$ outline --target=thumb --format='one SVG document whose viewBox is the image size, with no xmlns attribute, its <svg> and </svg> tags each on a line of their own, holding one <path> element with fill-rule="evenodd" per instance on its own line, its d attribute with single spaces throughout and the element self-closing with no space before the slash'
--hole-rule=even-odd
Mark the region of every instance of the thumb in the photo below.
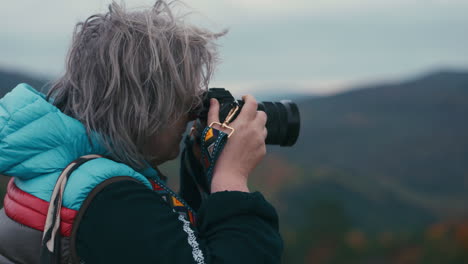
<svg viewBox="0 0 468 264">
<path fill-rule="evenodd" d="M 207 125 L 209 125 L 213 122 L 219 122 L 219 103 L 216 99 L 212 98 L 211 100 L 210 98 L 210 107 L 207 118 Z"/>
</svg>

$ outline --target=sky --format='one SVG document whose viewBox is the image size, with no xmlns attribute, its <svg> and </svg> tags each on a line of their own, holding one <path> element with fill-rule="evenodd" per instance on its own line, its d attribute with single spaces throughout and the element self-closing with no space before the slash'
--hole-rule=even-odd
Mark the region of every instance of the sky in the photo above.
<svg viewBox="0 0 468 264">
<path fill-rule="evenodd" d="M 217 31 L 228 29 L 229 33 L 219 40 L 221 60 L 211 84 L 217 87 L 225 87 L 238 93 L 259 92 L 330 94 L 345 90 L 357 85 L 390 80 L 401 80 L 441 69 L 457 69 L 468 70 L 468 0 L 268 0 L 186 0 L 185 5 L 179 4 L 176 12 L 191 12 L 189 19 L 192 23 Z M 65 56 L 71 40 L 71 35 L 75 24 L 93 14 L 106 11 L 109 0 L 82 0 L 78 1 L 64 0 L 2 0 L 0 12 L 0 68 L 21 71 L 54 79 L 63 73 Z M 155 1 L 139 0 L 126 0 L 126 8 L 139 8 L 152 5 Z"/>
</svg>

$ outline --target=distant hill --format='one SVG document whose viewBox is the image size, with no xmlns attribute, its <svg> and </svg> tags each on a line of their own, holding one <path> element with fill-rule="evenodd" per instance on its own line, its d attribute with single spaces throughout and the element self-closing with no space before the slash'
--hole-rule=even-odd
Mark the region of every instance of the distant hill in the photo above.
<svg viewBox="0 0 468 264">
<path fill-rule="evenodd" d="M 309 263 L 302 260 L 318 258 L 324 253 L 333 251 L 344 260 L 328 263 L 395 263 L 376 260 L 390 260 L 396 254 L 406 256 L 424 248 L 442 259 L 427 263 L 467 263 L 459 260 L 446 261 L 447 252 L 434 250 L 433 237 L 439 237 L 438 243 L 452 249 L 456 248 L 453 235 L 468 246 L 468 219 L 468 103 L 468 72 L 442 71 L 431 73 L 408 81 L 357 87 L 351 91 L 328 97 L 319 97 L 283 94 L 266 94 L 258 98 L 263 101 L 289 97 L 298 103 L 301 114 L 301 133 L 296 145 L 290 148 L 269 147 L 269 154 L 250 177 L 252 190 L 259 188 L 272 203 L 279 213 L 281 230 L 285 243 L 285 263 Z M 45 84 L 46 80 L 31 78 L 26 75 L 0 71 L 0 96 L 12 89 L 17 83 L 26 82 L 37 88 Z M 164 173 L 170 176 L 170 184 L 176 188 L 179 161 L 165 163 L 162 167 Z M 0 198 L 4 193 L 7 178 L 0 175 Z M 460 232 L 454 232 L 450 227 L 460 224 Z M 361 247 L 354 251 L 349 248 L 350 243 Z M 370 237 L 377 237 L 365 244 Z M 466 246 L 459 252 L 466 252 Z"/>
<path fill-rule="evenodd" d="M 356 89 L 334 96 L 308 99 L 299 102 L 302 122 L 300 138 L 293 148 L 270 147 L 271 153 L 294 173 L 278 181 L 284 185 L 271 197 L 284 207 L 281 214 L 296 216 L 319 201 L 333 200 L 343 205 L 357 227 L 369 230 L 381 230 L 388 229 L 403 230 L 425 225 L 439 219 L 449 219 L 468 215 L 468 138 L 468 72 L 440 71 L 413 80 Z M 283 219 L 291 224 L 298 224 L 297 218 L 287 216 Z M 268 181 L 268 175 L 261 175 L 261 180 Z"/>
<path fill-rule="evenodd" d="M 301 113 L 301 135 L 296 145 L 291 148 L 270 147 L 270 154 L 252 179 L 254 185 L 266 193 L 285 216 L 283 221 L 293 223 L 286 215 L 297 215 L 303 210 L 322 200 L 334 200 L 342 204 L 344 209 L 352 215 L 353 222 L 362 227 L 374 230 L 384 227 L 404 228 L 427 223 L 443 217 L 457 217 L 468 213 L 466 206 L 468 202 L 468 134 L 468 72 L 440 71 L 407 81 L 364 87 L 330 97 L 293 97 L 298 103 Z M 0 96 L 19 83 L 25 82 L 40 88 L 46 83 L 46 79 L 35 79 L 22 74 L 0 71 Z M 392 214 L 399 214 L 403 216 L 399 221 L 376 223 Z M 169 165 L 169 174 L 177 172 L 177 166 Z M 289 95 L 282 94 L 283 99 Z"/>
<path fill-rule="evenodd" d="M 0 69 L 0 98 L 4 96 L 8 92 L 20 83 L 27 83 L 36 89 L 40 90 L 47 84 L 48 80 L 45 78 L 35 77 L 22 73 L 4 70 Z"/>
<path fill-rule="evenodd" d="M 304 98 L 311 99 L 311 98 L 320 97 L 317 95 L 308 93 L 290 92 L 292 93 L 284 92 L 277 92 L 271 91 L 273 92 L 253 92 L 253 94 L 257 100 L 258 101 L 274 101 L 274 102 L 282 100 L 291 100 L 293 101 L 304 100 Z"/>
</svg>

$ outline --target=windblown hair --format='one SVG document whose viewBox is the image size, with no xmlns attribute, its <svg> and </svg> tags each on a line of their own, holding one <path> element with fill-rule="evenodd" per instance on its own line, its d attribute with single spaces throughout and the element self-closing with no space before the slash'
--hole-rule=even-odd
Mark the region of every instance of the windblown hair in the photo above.
<svg viewBox="0 0 468 264">
<path fill-rule="evenodd" d="M 89 136 L 96 131 L 100 136 L 101 143 L 110 152 L 113 159 L 137 168 L 145 168 L 144 161 L 152 158 L 144 149 L 152 137 L 201 103 L 201 95 L 207 87 L 217 61 L 217 51 L 214 40 L 226 32 L 214 33 L 188 24 L 183 20 L 184 16 L 176 17 L 171 10 L 173 3 L 158 0 L 152 9 L 129 11 L 114 2 L 110 4 L 108 13 L 94 15 L 76 25 L 70 50 L 67 57 L 66 70 L 63 76 L 54 83 L 47 96 L 63 112 L 81 121 L 86 128 Z"/>
</svg>

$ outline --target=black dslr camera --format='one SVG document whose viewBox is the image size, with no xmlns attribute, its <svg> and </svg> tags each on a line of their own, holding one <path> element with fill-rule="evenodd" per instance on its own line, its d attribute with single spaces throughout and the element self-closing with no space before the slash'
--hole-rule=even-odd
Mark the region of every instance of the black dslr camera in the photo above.
<svg viewBox="0 0 468 264">
<path fill-rule="evenodd" d="M 267 144 L 285 146 L 290 146 L 294 145 L 298 137 L 300 128 L 300 116 L 298 108 L 296 104 L 289 100 L 282 100 L 279 102 L 258 102 L 258 110 L 264 111 L 268 116 L 266 126 L 268 133 L 265 143 Z M 220 112 L 219 114 L 220 122 L 223 123 L 230 110 L 236 106 L 242 107 L 244 103 L 242 100 L 236 100 L 229 91 L 223 88 L 210 88 L 204 95 L 203 104 L 200 108 L 196 110 L 196 114 L 200 121 L 205 123 L 201 126 L 196 127 L 204 127 L 206 124 L 210 104 L 209 101 L 212 97 L 216 99 L 220 102 Z M 240 111 L 238 111 L 231 121 L 235 119 Z"/>
</svg>

